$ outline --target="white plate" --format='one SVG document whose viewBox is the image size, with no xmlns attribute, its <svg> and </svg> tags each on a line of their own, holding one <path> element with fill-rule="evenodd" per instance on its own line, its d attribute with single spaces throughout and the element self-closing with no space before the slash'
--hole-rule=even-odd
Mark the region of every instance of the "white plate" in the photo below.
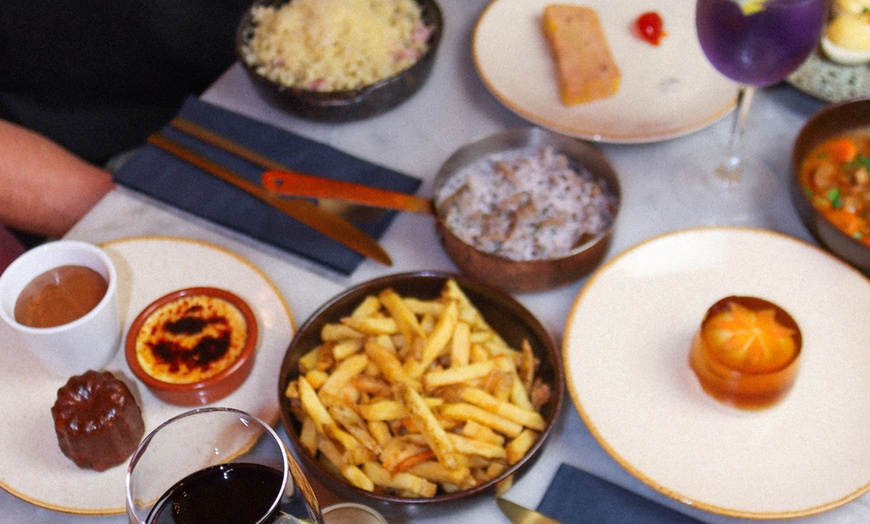
<svg viewBox="0 0 870 524">
<path fill-rule="evenodd" d="M 111 242 L 102 246 L 115 262 L 118 271 L 120 309 L 124 317 L 124 334 L 136 315 L 153 300 L 174 290 L 194 286 L 211 286 L 224 288 L 238 295 L 250 305 L 257 319 L 260 334 L 255 363 L 250 376 L 238 390 L 216 404 L 242 409 L 270 423 L 278 419 L 277 372 L 295 329 L 290 310 L 279 291 L 256 267 L 235 254 L 213 245 L 185 239 L 158 237 L 142 237 Z M 0 371 L 0 416 L 4 426 L 0 436 L 0 487 L 33 504 L 57 511 L 81 514 L 117 514 L 125 512 L 124 478 L 127 464 L 123 463 L 104 472 L 79 469 L 59 450 L 50 411 L 58 390 L 67 380 L 47 374 L 39 364 L 16 346 L 7 344 L 8 338 L 3 336 L 4 344 L 0 351 L 3 361 Z M 106 368 L 127 382 L 139 398 L 147 433 L 167 419 L 190 408 L 169 405 L 155 398 L 145 386 L 135 380 L 126 363 L 122 349 Z"/>
<path fill-rule="evenodd" d="M 569 392 L 584 422 L 609 454 L 636 477 L 665 495 L 707 511 L 744 518 L 789 518 L 822 512 L 849 501 L 870 490 L 870 321 L 870 282 L 858 272 L 818 248 L 769 231 L 733 228 L 692 229 L 662 236 L 639 245 L 616 257 L 594 274 L 578 296 L 567 321 L 563 349 Z M 791 313 L 801 328 L 804 341 L 798 377 L 793 389 L 780 404 L 760 411 L 745 411 L 719 404 L 703 392 L 688 364 L 689 346 L 707 308 L 720 298 L 733 294 L 753 295 L 773 301 Z"/>
<path fill-rule="evenodd" d="M 697 39 L 693 10 L 682 0 L 664 0 L 642 5 L 633 0 L 600 0 L 564 1 L 594 8 L 597 12 L 611 51 L 622 75 L 621 85 L 616 95 L 610 98 L 570 107 L 561 103 L 553 60 L 541 27 L 541 13 L 550 0 L 496 0 L 489 5 L 478 20 L 472 43 L 473 55 L 478 73 L 487 87 L 505 106 L 527 120 L 560 133 L 587 139 L 619 143 L 638 143 L 662 140 L 687 134 L 711 124 L 729 113 L 736 104 L 737 86 L 714 69 L 704 56 Z M 632 29 L 636 18 L 646 10 L 655 10 L 662 16 L 667 34 L 658 46 L 652 46 L 633 34 Z"/>
</svg>

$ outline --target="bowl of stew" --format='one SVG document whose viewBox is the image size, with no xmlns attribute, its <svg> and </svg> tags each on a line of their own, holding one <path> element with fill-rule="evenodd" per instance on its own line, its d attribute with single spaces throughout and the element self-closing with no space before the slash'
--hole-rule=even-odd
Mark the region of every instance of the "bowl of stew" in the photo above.
<svg viewBox="0 0 870 524">
<path fill-rule="evenodd" d="M 797 211 L 805 225 L 818 241 L 840 258 L 864 272 L 870 272 L 870 96 L 827 106 L 810 117 L 795 140 L 792 156 L 791 196 Z"/>
</svg>

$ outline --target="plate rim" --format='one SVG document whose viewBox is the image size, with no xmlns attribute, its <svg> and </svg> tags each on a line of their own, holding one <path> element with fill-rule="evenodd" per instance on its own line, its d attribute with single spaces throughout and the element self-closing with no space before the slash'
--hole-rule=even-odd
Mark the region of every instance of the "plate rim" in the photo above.
<svg viewBox="0 0 870 524">
<path fill-rule="evenodd" d="M 789 241 L 822 254 L 832 262 L 852 272 L 870 284 L 870 278 L 848 264 L 832 255 L 820 247 L 783 233 L 767 229 L 739 226 L 701 226 L 670 231 L 651 237 L 631 246 L 607 261 L 589 277 L 576 296 L 568 313 L 562 340 L 562 356 L 566 387 L 572 403 L 583 423 L 597 442 L 615 462 L 644 484 L 664 495 L 688 506 L 712 513 L 730 517 L 753 519 L 788 519 L 815 515 L 839 507 L 860 497 L 870 491 L 870 481 L 853 492 L 834 500 L 799 510 L 770 512 L 766 511 L 753 511 L 730 508 L 698 500 L 656 481 L 620 454 L 611 443 L 605 439 L 594 420 L 584 407 L 576 388 L 571 360 L 568 356 L 573 321 L 584 298 L 599 277 L 627 257 L 649 245 L 669 239 L 693 234 L 718 233 L 741 233 L 771 236 L 783 240 Z"/>
</svg>

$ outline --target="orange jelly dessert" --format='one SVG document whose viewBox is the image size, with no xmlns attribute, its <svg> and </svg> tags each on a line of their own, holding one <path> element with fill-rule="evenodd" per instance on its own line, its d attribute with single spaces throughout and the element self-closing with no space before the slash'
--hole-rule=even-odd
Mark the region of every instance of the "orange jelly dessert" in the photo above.
<svg viewBox="0 0 870 524">
<path fill-rule="evenodd" d="M 746 296 L 729 296 L 718 301 L 709 308 L 693 341 L 689 359 L 691 366 L 704 390 L 718 401 L 744 409 L 759 409 L 768 407 L 780 401 L 790 390 L 796 377 L 802 342 L 800 330 L 794 319 L 779 306 L 763 299 Z"/>
</svg>

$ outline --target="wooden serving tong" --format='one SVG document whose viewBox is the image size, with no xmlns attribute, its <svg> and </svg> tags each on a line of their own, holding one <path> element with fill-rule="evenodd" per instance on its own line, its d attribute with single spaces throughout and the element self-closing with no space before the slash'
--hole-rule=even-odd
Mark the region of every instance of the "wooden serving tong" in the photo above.
<svg viewBox="0 0 870 524">
<path fill-rule="evenodd" d="M 171 121 L 170 125 L 204 142 L 220 148 L 248 161 L 266 169 L 261 178 L 261 184 L 267 190 L 286 196 L 310 198 L 328 198 L 366 206 L 419 213 L 432 214 L 433 210 L 431 201 L 418 196 L 344 181 L 300 173 L 287 167 L 280 163 L 240 144 L 227 137 L 181 117 L 177 117 Z"/>
<path fill-rule="evenodd" d="M 256 184 L 170 138 L 160 133 L 153 134 L 148 140 L 152 144 L 184 160 L 245 191 L 286 214 L 363 255 L 386 265 L 392 265 L 392 261 L 386 251 L 370 236 L 342 217 L 329 212 L 302 198 L 283 198 L 282 195 L 297 197 L 339 199 L 356 204 L 422 213 L 432 213 L 431 201 L 416 196 L 377 188 L 298 173 L 226 137 L 183 118 L 177 117 L 170 124 L 175 128 L 204 142 L 220 148 L 267 170 L 261 178 L 263 185 Z"/>
</svg>

